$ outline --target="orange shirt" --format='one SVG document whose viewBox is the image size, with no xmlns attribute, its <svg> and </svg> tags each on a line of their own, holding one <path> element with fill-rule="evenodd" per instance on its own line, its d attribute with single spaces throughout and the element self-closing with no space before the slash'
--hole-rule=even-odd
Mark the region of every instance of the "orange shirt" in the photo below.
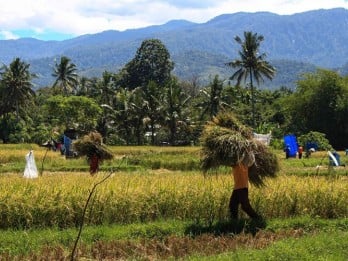
<svg viewBox="0 0 348 261">
<path fill-rule="evenodd" d="M 240 164 L 232 167 L 233 169 L 234 185 L 234 189 L 248 188 L 248 167 L 242 164 Z"/>
</svg>

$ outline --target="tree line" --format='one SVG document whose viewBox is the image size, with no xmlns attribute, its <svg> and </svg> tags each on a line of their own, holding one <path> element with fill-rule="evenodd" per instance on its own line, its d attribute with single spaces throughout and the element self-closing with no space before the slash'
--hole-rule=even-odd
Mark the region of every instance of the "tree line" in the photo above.
<svg viewBox="0 0 348 261">
<path fill-rule="evenodd" d="M 244 32 L 243 39 L 238 36 L 234 39 L 240 46 L 239 57 L 225 64 L 231 68 L 231 79 L 222 79 L 217 75 L 212 76 L 210 83 L 205 86 L 200 85 L 198 76 L 193 76 L 191 80 L 181 80 L 175 77 L 175 68 L 165 45 L 158 39 L 144 40 L 133 58 L 118 72 L 104 71 L 101 77 L 88 78 L 79 76 L 77 67 L 69 57 L 63 56 L 55 64 L 51 75 L 56 79 L 52 85 L 34 91 L 32 81 L 35 77 L 39 77 L 30 71 L 30 64 L 16 57 L 9 65 L 3 65 L 0 71 L 0 137 L 3 143 L 33 142 L 39 144 L 51 138 L 57 138 L 68 128 L 75 128 L 81 135 L 95 130 L 102 134 L 106 144 L 125 145 L 163 144 L 176 145 L 199 144 L 200 134 L 204 124 L 221 110 L 233 112 L 245 124 L 252 127 L 256 133 L 268 133 L 272 131 L 275 146 L 282 147 L 281 140 L 283 135 L 291 133 L 299 136 L 315 130 L 325 135 L 336 149 L 348 147 L 348 78 L 328 70 L 321 70 L 303 75 L 298 82 L 295 91 L 281 85 L 277 90 L 261 90 L 256 87 L 265 78 L 272 79 L 277 70 L 266 61 L 266 54 L 258 52 L 264 36 L 251 32 Z"/>
</svg>

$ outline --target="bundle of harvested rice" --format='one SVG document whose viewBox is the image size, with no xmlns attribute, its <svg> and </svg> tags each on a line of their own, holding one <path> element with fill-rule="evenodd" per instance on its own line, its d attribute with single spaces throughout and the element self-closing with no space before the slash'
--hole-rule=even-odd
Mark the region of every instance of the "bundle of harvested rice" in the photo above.
<svg viewBox="0 0 348 261">
<path fill-rule="evenodd" d="M 239 133 L 244 137 L 247 139 L 249 139 L 253 138 L 253 133 L 252 129 L 244 125 L 232 114 L 228 112 L 221 112 L 212 119 L 212 121 L 207 123 L 207 125 L 220 126 Z"/>
<path fill-rule="evenodd" d="M 96 154 L 100 160 L 109 160 L 113 158 L 113 155 L 102 142 L 102 136 L 97 132 L 92 132 L 87 135 L 83 136 L 82 138 L 77 140 L 73 143 L 73 147 L 74 149 L 78 154 L 78 156 L 87 156 L 87 160 L 88 159 L 94 154 Z"/>
<path fill-rule="evenodd" d="M 216 126 L 214 127 L 206 127 L 204 135 L 204 140 L 202 152 L 202 167 L 205 172 L 211 168 L 215 168 L 221 165 L 230 166 L 237 165 L 251 149 L 252 149 L 253 145 L 252 141 L 245 138 L 240 133 L 223 127 Z"/>
<path fill-rule="evenodd" d="M 261 186 L 264 185 L 263 179 L 267 177 L 274 177 L 279 169 L 278 161 L 276 155 L 272 153 L 267 146 L 251 138 L 253 137 L 251 129 L 243 126 L 232 114 L 225 113 L 221 114 L 218 114 L 211 122 L 207 123 L 203 131 L 201 139 L 203 144 L 201 161 L 201 165 L 204 172 L 218 167 L 222 165 L 227 166 L 234 166 L 240 163 L 248 153 L 253 153 L 255 156 L 255 162 L 249 169 L 249 178 L 251 183 L 257 186 Z"/>
<path fill-rule="evenodd" d="M 271 177 L 269 178 L 274 178 L 279 170 L 279 163 L 276 155 L 271 152 L 270 148 L 265 145 L 259 141 L 253 140 L 254 145 L 253 152 L 255 157 L 255 161 L 253 165 L 249 169 L 249 179 L 251 183 L 259 187 L 264 185 L 264 178 Z"/>
</svg>

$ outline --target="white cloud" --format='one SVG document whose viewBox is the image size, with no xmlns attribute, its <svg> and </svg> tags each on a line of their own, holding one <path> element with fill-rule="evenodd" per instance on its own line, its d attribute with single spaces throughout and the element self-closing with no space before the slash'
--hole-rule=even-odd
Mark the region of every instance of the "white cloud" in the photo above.
<svg viewBox="0 0 348 261">
<path fill-rule="evenodd" d="M 0 31 L 0 35 L 3 37 L 0 37 L 6 40 L 11 40 L 20 38 L 20 36 L 16 35 L 9 31 Z"/>
<path fill-rule="evenodd" d="M 258 0 L 222 0 L 218 1 L 214 0 L 99 0 L 61 0 L 57 1 L 47 0 L 37 0 L 33 1 L 29 0 L 0 0 L 0 29 L 9 36 L 11 31 L 16 30 L 33 30 L 37 32 L 54 31 L 66 34 L 79 35 L 89 33 L 94 33 L 106 30 L 122 30 L 143 27 L 154 24 L 162 24 L 173 19 L 184 19 L 195 22 L 205 22 L 218 15 L 243 11 L 249 12 L 266 11 L 282 14 L 290 14 L 323 8 L 326 9 L 337 7 L 343 7 L 348 9 L 348 2 L 344 0 L 268 0 L 264 1 Z"/>
</svg>

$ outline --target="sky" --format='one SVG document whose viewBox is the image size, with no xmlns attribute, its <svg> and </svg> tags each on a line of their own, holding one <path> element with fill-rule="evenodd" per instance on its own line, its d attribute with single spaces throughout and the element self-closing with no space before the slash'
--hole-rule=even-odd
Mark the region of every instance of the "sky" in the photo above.
<svg viewBox="0 0 348 261">
<path fill-rule="evenodd" d="M 131 29 L 163 24 L 171 20 L 182 19 L 198 23 L 204 23 L 221 14 L 230 14 L 240 12 L 253 12 L 266 11 L 282 15 L 288 15 L 313 10 L 335 8 L 339 7 L 348 9 L 348 0 L 58 0 L 0 0 L 0 40 L 5 40 L 31 37 L 42 40 L 64 40 L 86 34 L 93 34 L 107 30 L 116 30 L 123 31 L 127 29 Z"/>
</svg>

